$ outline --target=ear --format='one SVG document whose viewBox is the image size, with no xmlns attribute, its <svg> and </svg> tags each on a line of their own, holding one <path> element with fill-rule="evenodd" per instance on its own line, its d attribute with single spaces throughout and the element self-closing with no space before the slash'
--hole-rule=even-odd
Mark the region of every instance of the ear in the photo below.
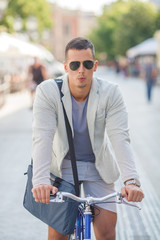
<svg viewBox="0 0 160 240">
<path fill-rule="evenodd" d="M 97 59 L 94 63 L 94 69 L 92 70 L 96 71 L 98 66 L 98 62 Z"/>
<path fill-rule="evenodd" d="M 64 62 L 64 68 L 65 72 L 68 72 L 68 67 L 66 62 Z"/>
</svg>

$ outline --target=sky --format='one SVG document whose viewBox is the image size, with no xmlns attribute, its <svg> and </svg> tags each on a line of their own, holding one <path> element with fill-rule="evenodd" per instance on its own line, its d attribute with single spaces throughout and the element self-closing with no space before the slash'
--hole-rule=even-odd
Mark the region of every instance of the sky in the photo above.
<svg viewBox="0 0 160 240">
<path fill-rule="evenodd" d="M 103 6 L 106 4 L 109 4 L 116 1 L 117 0 L 47 0 L 54 3 L 55 3 L 60 6 L 64 8 L 75 9 L 81 9 L 79 10 L 90 12 L 90 11 L 93 12 L 97 15 L 102 13 Z M 140 0 L 145 2 L 152 1 L 160 1 L 160 0 Z"/>
<path fill-rule="evenodd" d="M 62 7 L 66 7 L 70 9 L 79 9 L 85 11 L 91 11 L 96 13 L 97 14 L 101 13 L 101 12 L 103 5 L 107 4 L 108 2 L 108 4 L 114 1 L 115 0 L 49 0 L 51 1 L 55 3 L 56 3 Z"/>
<path fill-rule="evenodd" d="M 117 0 L 47 0 L 54 3 L 55 3 L 60 6 L 64 8 L 75 9 L 79 9 L 83 11 L 89 11 L 93 12 L 97 15 L 102 13 L 102 9 L 105 4 L 111 4 L 109 3 L 113 2 Z M 150 0 L 140 0 L 146 2 Z M 160 1 L 160 0 L 154 0 L 156 1 Z"/>
</svg>

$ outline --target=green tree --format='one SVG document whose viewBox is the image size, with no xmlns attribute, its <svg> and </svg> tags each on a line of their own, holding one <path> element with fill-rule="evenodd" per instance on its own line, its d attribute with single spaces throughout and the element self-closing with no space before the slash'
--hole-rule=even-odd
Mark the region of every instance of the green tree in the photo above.
<svg viewBox="0 0 160 240">
<path fill-rule="evenodd" d="M 153 37 L 153 35 L 156 29 L 155 25 L 156 13 L 154 8 L 152 4 L 148 3 L 141 2 L 136 0 L 131 0 L 133 1 L 128 2 L 128 9 L 127 13 L 123 14 L 117 23 L 113 38 L 115 53 L 117 52 L 117 53 L 121 55 L 125 55 L 126 51 L 131 47 L 136 45 L 148 38 Z"/>
<path fill-rule="evenodd" d="M 89 37 L 93 42 L 95 46 L 97 55 L 98 58 L 99 56 L 99 55 L 102 51 L 107 53 L 107 57 L 110 58 L 114 58 L 115 53 L 114 48 L 113 40 L 114 36 L 114 33 L 118 22 L 123 13 L 124 13 L 128 10 L 127 9 L 125 2 L 121 1 L 118 1 L 114 3 L 108 6 L 109 5 L 104 6 L 103 12 L 101 16 L 97 18 L 97 27 L 93 29 L 93 30 L 89 36 Z"/>
<path fill-rule="evenodd" d="M 35 0 L 37 1 L 29 0 L 8 0 L 8 5 L 3 18 L 0 23 L 0 25 L 2 25 L 6 27 L 9 33 L 14 31 L 14 24 L 16 19 L 18 18 L 22 20 L 22 30 L 20 31 L 26 31 L 26 25 L 27 21 L 30 17 L 34 17 L 37 21 L 38 29 L 37 29 L 40 35 L 44 29 L 48 29 L 52 27 L 51 11 L 49 5 L 49 3 L 45 0 Z"/>
<path fill-rule="evenodd" d="M 112 59 L 119 55 L 125 55 L 127 49 L 133 46 L 150 37 L 152 37 L 156 29 L 156 20 L 158 22 L 158 14 L 152 4 L 144 2 L 137 0 L 120 0 L 113 3 L 109 6 L 104 7 L 102 15 L 98 17 L 97 22 L 97 26 L 92 32 L 89 37 L 93 42 L 95 46 L 98 56 L 102 51 L 107 53 L 108 59 Z"/>
</svg>

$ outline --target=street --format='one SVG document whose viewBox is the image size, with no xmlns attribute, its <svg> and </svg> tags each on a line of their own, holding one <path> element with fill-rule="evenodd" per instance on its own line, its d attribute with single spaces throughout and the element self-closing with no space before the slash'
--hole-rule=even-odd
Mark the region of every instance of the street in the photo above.
<svg viewBox="0 0 160 240">
<path fill-rule="evenodd" d="M 99 68 L 97 74 L 108 80 L 119 84 L 125 100 L 128 112 L 131 141 L 132 147 L 135 155 L 136 163 L 145 197 L 142 203 L 138 204 L 142 209 L 140 212 L 137 208 L 122 205 L 118 206 L 117 240 L 156 240 L 160 239 L 160 183 L 160 117 L 160 86 L 156 86 L 153 90 L 153 101 L 148 103 L 145 95 L 146 91 L 144 81 L 133 78 L 126 78 L 113 72 L 103 68 Z M 26 171 L 31 158 L 31 138 L 32 112 L 30 108 L 30 95 L 26 89 L 22 92 L 10 94 L 4 107 L 0 109 L 0 181 L 1 185 L 0 198 L 0 240 L 47 240 L 47 226 L 28 213 L 23 207 L 23 198 L 27 177 L 22 174 Z M 120 179 L 116 185 L 119 192 L 122 184 Z"/>
</svg>

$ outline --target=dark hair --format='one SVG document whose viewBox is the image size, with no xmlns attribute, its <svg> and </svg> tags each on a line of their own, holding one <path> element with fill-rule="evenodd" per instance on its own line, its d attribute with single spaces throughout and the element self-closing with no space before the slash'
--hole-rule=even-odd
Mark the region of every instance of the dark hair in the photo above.
<svg viewBox="0 0 160 240">
<path fill-rule="evenodd" d="M 67 54 L 70 48 L 71 49 L 75 49 L 79 50 L 86 49 L 90 48 L 92 52 L 93 57 L 95 60 L 95 52 L 93 44 L 87 39 L 80 37 L 78 37 L 73 39 L 66 45 L 65 52 L 65 59 L 67 59 Z"/>
</svg>

